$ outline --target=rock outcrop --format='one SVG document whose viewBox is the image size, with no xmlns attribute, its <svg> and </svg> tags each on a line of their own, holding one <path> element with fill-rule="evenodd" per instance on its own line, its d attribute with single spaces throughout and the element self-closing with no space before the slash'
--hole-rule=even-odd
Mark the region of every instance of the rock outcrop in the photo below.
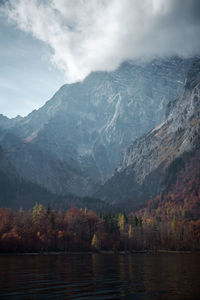
<svg viewBox="0 0 200 300">
<path fill-rule="evenodd" d="M 186 153 L 193 153 L 197 152 L 200 146 L 200 58 L 195 58 L 188 73 L 187 80 L 185 84 L 184 90 L 180 96 L 168 104 L 167 109 L 167 119 L 148 133 L 135 141 L 128 149 L 125 154 L 121 163 L 117 168 L 114 174 L 99 191 L 96 195 L 102 198 L 110 201 L 114 203 L 122 203 L 126 202 L 129 206 L 135 207 L 143 204 L 147 201 L 168 188 L 171 182 L 171 178 L 175 177 L 176 173 L 179 168 L 179 164 Z"/>
</svg>

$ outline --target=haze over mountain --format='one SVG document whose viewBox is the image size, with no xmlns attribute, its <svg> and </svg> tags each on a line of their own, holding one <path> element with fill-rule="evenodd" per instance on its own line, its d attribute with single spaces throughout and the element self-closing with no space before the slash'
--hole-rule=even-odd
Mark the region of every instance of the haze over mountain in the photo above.
<svg viewBox="0 0 200 300">
<path fill-rule="evenodd" d="M 56 91 L 62 84 L 76 82 L 84 79 L 93 71 L 114 71 L 123 61 L 141 59 L 149 61 L 158 57 L 164 58 L 175 56 L 180 56 L 186 58 L 198 55 L 200 51 L 200 4 L 199 0 L 150 0 L 146 1 L 130 0 L 89 0 L 85 1 L 81 0 L 0 0 L 0 37 L 1 41 L 0 58 L 1 71 L 0 76 L 0 111 L 8 116 L 25 115 L 33 110 L 42 106 L 52 93 Z"/>
<path fill-rule="evenodd" d="M 55 202 L 59 199 L 61 201 L 62 199 L 55 195 L 54 195 L 42 187 L 36 184 L 30 182 L 21 178 L 15 169 L 12 165 L 7 159 L 1 147 L 0 148 L 0 186 L 1 190 L 0 195 L 0 207 L 11 207 L 15 209 L 22 207 L 26 209 L 32 207 L 36 201 L 43 203 L 48 204 Z"/>
<path fill-rule="evenodd" d="M 147 63 L 142 62 L 138 63 L 128 62 L 122 64 L 115 72 L 92 72 L 82 83 L 68 84 L 64 85 L 43 107 L 24 118 L 18 117 L 13 119 L 9 119 L 3 116 L 0 117 L 0 142 L 6 154 L 7 159 L 11 162 L 21 176 L 33 182 L 39 183 L 51 191 L 60 194 L 91 195 L 110 177 L 120 161 L 126 148 L 136 139 L 159 124 L 164 118 L 166 107 L 169 101 L 177 97 L 183 88 L 187 72 L 192 60 L 174 57 L 167 59 L 157 59 Z"/>
<path fill-rule="evenodd" d="M 23 178 L 20 176 L 14 167 L 8 160 L 4 152 L 0 146 L 0 207 L 8 207 L 14 209 L 24 209 L 26 210 L 31 208 L 37 203 L 43 204 L 44 206 L 48 206 L 54 209 L 68 209 L 73 206 L 81 208 L 85 207 L 101 212 L 106 210 L 111 209 L 111 206 L 102 201 L 98 199 L 86 197 L 82 198 L 71 195 L 64 196 L 60 196 L 52 193 L 40 185 Z"/>
<path fill-rule="evenodd" d="M 26 33 L 41 41 L 52 49 L 51 54 L 51 59 L 57 67 L 64 72 L 67 82 L 75 82 L 83 79 L 93 71 L 112 71 L 125 61 L 143 58 L 150 60 L 158 56 L 165 57 L 176 55 L 180 55 L 186 57 L 197 55 L 200 49 L 200 42 L 198 38 L 200 29 L 200 5 L 198 0 L 150 0 L 146 1 L 130 0 L 112 0 L 108 1 L 104 0 L 90 0 L 86 1 L 78 0 L 74 1 L 68 0 L 53 0 L 49 1 L 33 0 L 7 0 L 2 10 L 10 22 Z"/>
</svg>

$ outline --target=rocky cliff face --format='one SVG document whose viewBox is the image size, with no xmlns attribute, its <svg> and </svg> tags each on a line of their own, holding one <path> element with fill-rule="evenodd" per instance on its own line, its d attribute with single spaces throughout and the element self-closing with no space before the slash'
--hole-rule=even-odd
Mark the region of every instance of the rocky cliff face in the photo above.
<svg viewBox="0 0 200 300">
<path fill-rule="evenodd" d="M 167 119 L 148 133 L 135 141 L 128 149 L 125 154 L 121 163 L 113 176 L 102 188 L 97 195 L 105 199 L 120 203 L 128 200 L 134 206 L 141 204 L 163 191 L 169 185 L 168 178 L 172 177 L 178 166 L 177 161 L 186 153 L 196 152 L 200 146 L 200 58 L 196 58 L 189 72 L 185 86 L 184 92 L 175 100 L 170 102 L 167 108 Z"/>
<path fill-rule="evenodd" d="M 63 194 L 70 193 L 80 195 L 91 194 L 100 184 L 108 179 L 119 162 L 125 149 L 136 139 L 164 120 L 164 113 L 168 102 L 179 94 L 184 84 L 190 61 L 177 58 L 162 60 L 157 59 L 152 62 L 136 64 L 129 62 L 124 63 L 115 72 L 97 72 L 90 74 L 83 82 L 63 86 L 41 109 L 34 111 L 26 117 L 11 120 L 0 117 L 0 126 L 2 130 L 0 134 L 0 143 L 4 148 L 8 158 L 23 177 L 43 185 L 54 192 Z M 119 170 L 124 171 L 130 162 L 127 153 Z"/>
</svg>

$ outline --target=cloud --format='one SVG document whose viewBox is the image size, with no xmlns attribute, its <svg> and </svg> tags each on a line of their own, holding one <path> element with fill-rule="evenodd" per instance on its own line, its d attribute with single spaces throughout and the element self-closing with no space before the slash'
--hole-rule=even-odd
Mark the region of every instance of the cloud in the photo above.
<svg viewBox="0 0 200 300">
<path fill-rule="evenodd" d="M 50 46 L 52 50 L 52 55 L 51 60 L 59 69 L 64 71 L 68 82 L 73 82 L 85 78 L 91 71 L 102 70 L 114 70 L 123 60 L 143 58 L 147 59 L 158 56 L 180 55 L 185 56 L 189 56 L 199 54 L 200 48 L 200 0 L 194 0 L 108 0 L 15 0 L 8 0 L 4 6 L 3 10 L 7 15 L 9 20 L 13 22 L 22 30 L 33 35 L 37 39 L 41 40 Z"/>
</svg>

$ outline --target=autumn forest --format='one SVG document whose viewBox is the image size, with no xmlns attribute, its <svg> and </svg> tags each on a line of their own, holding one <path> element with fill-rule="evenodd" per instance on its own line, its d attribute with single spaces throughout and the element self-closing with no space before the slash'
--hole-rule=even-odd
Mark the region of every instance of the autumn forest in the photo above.
<svg viewBox="0 0 200 300">
<path fill-rule="evenodd" d="M 0 208 L 0 252 L 35 252 L 58 251 L 72 252 L 75 251 L 96 251 L 103 250 L 122 251 L 155 250 L 200 250 L 200 221 L 193 221 L 179 220 L 174 217 L 171 221 L 165 221 L 164 223 L 160 217 L 150 217 L 122 213 L 118 214 L 107 213 L 97 216 L 94 212 L 80 209 L 73 207 L 65 212 L 52 210 L 50 207 L 46 208 L 40 204 L 36 204 L 31 211 L 25 212 L 22 210 L 15 212 L 7 208 Z"/>
</svg>

